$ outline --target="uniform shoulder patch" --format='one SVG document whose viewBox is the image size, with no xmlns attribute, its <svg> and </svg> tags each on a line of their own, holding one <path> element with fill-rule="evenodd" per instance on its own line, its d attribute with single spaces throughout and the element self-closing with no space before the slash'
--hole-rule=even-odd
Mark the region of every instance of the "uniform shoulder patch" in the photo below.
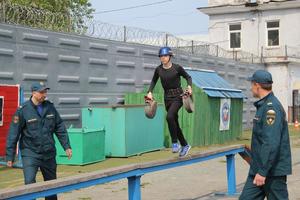
<svg viewBox="0 0 300 200">
<path fill-rule="evenodd" d="M 267 111 L 266 118 L 267 124 L 270 125 L 274 124 L 276 118 L 276 114 L 275 110 L 271 109 Z"/>
<path fill-rule="evenodd" d="M 14 117 L 13 115 L 13 120 L 12 120 L 14 124 L 20 123 L 19 122 L 19 118 L 16 114 Z"/>
</svg>

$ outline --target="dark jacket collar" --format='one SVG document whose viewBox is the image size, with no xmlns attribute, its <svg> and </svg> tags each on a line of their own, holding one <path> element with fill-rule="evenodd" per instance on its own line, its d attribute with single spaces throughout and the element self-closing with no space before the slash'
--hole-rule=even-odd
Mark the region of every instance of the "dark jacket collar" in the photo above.
<svg viewBox="0 0 300 200">
<path fill-rule="evenodd" d="M 259 100 L 254 103 L 254 106 L 258 108 L 259 107 L 260 107 L 270 98 L 274 96 L 273 92 L 270 93 L 266 96 L 263 98 Z"/>
<path fill-rule="evenodd" d="M 31 105 L 35 108 L 38 106 L 34 104 L 32 100 L 32 95 L 29 100 Z M 44 105 L 44 101 L 43 103 L 40 105 Z"/>
<path fill-rule="evenodd" d="M 45 100 L 41 105 L 43 106 L 43 112 L 41 116 L 42 118 L 44 116 L 47 110 L 47 104 Z M 34 104 L 32 100 L 32 96 L 31 96 L 29 101 L 31 106 L 37 111 L 37 105 Z"/>
</svg>

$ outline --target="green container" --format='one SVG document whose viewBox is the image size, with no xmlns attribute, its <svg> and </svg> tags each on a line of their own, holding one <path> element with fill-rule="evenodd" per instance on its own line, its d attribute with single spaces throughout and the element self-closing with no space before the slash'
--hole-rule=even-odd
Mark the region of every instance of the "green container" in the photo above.
<svg viewBox="0 0 300 200">
<path fill-rule="evenodd" d="M 76 165 L 83 165 L 97 162 L 105 160 L 105 155 L 104 151 L 105 147 L 105 133 L 103 129 L 84 129 L 86 128 L 80 129 L 71 128 L 67 129 L 73 154 L 72 158 L 69 160 L 64 150 L 61 146 L 57 138 L 55 137 L 56 142 L 57 156 L 56 155 L 57 164 Z"/>
<path fill-rule="evenodd" d="M 158 105 L 156 115 L 153 119 L 149 119 L 145 116 L 144 109 L 144 105 L 131 105 L 129 106 L 103 107 L 99 108 L 86 108 L 82 109 L 82 126 L 88 128 L 98 128 L 104 126 L 106 135 L 105 140 L 105 155 L 109 157 L 127 157 L 164 148 L 163 142 L 165 137 L 163 136 L 164 130 L 163 105 Z"/>
</svg>

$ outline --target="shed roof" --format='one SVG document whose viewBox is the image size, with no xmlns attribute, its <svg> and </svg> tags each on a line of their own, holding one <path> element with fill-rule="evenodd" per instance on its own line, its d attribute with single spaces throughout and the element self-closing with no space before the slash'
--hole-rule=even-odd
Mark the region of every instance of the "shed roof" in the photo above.
<svg viewBox="0 0 300 200">
<path fill-rule="evenodd" d="M 211 97 L 232 98 L 245 98 L 245 97 L 241 90 L 235 89 L 224 79 L 220 76 L 214 71 L 206 70 L 192 69 L 186 68 L 187 73 L 192 77 L 193 84 L 202 89 L 203 89 L 206 94 Z"/>
</svg>

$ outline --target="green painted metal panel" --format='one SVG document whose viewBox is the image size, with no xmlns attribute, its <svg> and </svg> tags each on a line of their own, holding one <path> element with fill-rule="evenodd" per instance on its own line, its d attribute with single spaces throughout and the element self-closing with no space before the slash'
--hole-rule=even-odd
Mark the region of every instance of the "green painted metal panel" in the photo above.
<svg viewBox="0 0 300 200">
<path fill-rule="evenodd" d="M 135 155 L 138 153 L 149 152 L 157 149 L 161 149 L 164 147 L 163 144 L 164 137 L 163 132 L 164 121 L 163 120 L 163 108 L 161 105 L 159 110 L 158 108 L 156 115 L 154 119 L 149 119 L 144 116 L 143 107 L 129 108 L 126 109 L 125 123 L 126 125 L 125 132 L 126 136 L 126 140 L 125 142 L 127 147 L 126 150 L 126 155 Z"/>
<path fill-rule="evenodd" d="M 101 161 L 105 159 L 105 152 L 104 154 L 105 148 L 105 133 L 103 129 L 84 129 L 86 128 L 80 129 L 67 129 L 73 153 L 72 157 L 69 161 L 64 150 L 59 143 L 58 139 L 55 136 L 55 141 L 56 145 L 57 153 L 56 159 L 58 164 L 75 165 L 83 165 Z"/>
<path fill-rule="evenodd" d="M 114 127 L 112 123 L 110 123 L 112 116 L 111 108 L 104 108 L 103 107 L 102 112 L 91 112 L 93 111 L 89 109 L 91 108 L 83 108 L 82 111 L 82 127 L 85 128 L 96 128 L 94 129 L 104 128 L 105 130 L 105 155 L 108 156 L 109 156 L 112 146 L 112 137 L 111 133 L 113 132 L 112 130 Z"/>
<path fill-rule="evenodd" d="M 111 136 L 111 142 L 110 140 L 111 146 L 111 151 L 109 154 L 110 157 L 121 157 L 126 156 L 126 148 L 127 150 L 126 137 L 127 137 L 125 132 L 126 124 L 125 117 L 126 113 L 126 109 L 114 108 L 113 108 L 109 111 L 112 112 L 112 117 L 110 121 L 108 122 L 110 127 L 112 127 Z"/>
<path fill-rule="evenodd" d="M 126 157 L 160 149 L 164 148 L 163 143 L 164 140 L 163 135 L 164 120 L 163 122 L 163 106 L 159 104 L 155 118 L 151 119 L 146 118 L 144 111 L 144 106 L 126 106 L 108 107 L 87 109 L 87 108 L 82 109 L 82 122 L 84 127 L 96 128 L 103 125 L 108 136 L 105 141 L 107 148 L 106 156 L 113 157 Z M 130 98 L 140 98 L 138 97 L 133 95 Z"/>
</svg>

